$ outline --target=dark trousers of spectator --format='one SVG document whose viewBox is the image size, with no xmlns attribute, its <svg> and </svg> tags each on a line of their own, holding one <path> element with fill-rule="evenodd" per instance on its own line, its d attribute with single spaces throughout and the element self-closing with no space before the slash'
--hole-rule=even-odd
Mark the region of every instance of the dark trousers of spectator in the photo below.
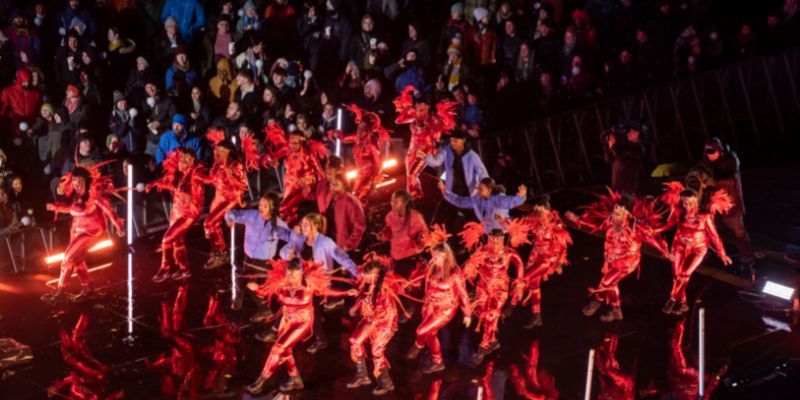
<svg viewBox="0 0 800 400">
<path fill-rule="evenodd" d="M 734 210 L 732 212 L 722 216 L 720 220 L 724 226 L 725 226 L 733 233 L 739 253 L 740 260 L 742 264 L 747 264 L 751 263 L 755 260 L 755 256 L 752 247 L 750 238 L 745 228 L 744 221 L 744 213 Z"/>
</svg>

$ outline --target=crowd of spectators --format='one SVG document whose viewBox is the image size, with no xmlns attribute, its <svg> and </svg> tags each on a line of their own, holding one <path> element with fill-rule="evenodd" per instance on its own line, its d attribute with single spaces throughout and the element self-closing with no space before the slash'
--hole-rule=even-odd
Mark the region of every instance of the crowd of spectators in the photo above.
<svg viewBox="0 0 800 400">
<path fill-rule="evenodd" d="M 653 83 L 687 75 L 742 58 L 780 50 L 800 36 L 798 0 L 754 2 L 699 0 L 636 0 L 537 1 L 469 0 L 461 2 L 418 0 L 331 0 L 211 1 L 189 0 L 22 1 L 0 0 L 0 179 L 0 228 L 18 225 L 29 209 L 41 217 L 45 200 L 56 195 L 55 182 L 75 165 L 117 159 L 107 170 L 120 185 L 124 182 L 123 161 L 134 163 L 145 175 L 156 176 L 166 153 L 179 146 L 194 148 L 203 161 L 211 157 L 204 134 L 209 127 L 222 128 L 229 137 L 244 131 L 259 132 L 270 120 L 319 140 L 327 140 L 325 132 L 336 127 L 337 108 L 348 102 L 379 114 L 388 126 L 395 116 L 391 101 L 404 86 L 415 86 L 419 98 L 435 102 L 446 98 L 458 101 L 458 127 L 474 138 L 544 114 Z M 401 128 L 391 127 L 399 137 L 405 134 Z"/>
</svg>

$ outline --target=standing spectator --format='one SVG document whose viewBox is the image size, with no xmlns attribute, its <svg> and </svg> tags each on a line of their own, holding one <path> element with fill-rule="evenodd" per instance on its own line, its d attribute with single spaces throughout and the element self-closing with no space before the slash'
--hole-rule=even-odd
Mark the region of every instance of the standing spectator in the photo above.
<svg viewBox="0 0 800 400">
<path fill-rule="evenodd" d="M 66 93 L 63 106 L 67 109 L 69 119 L 72 125 L 77 127 L 77 126 L 81 125 L 89 119 L 89 114 L 88 106 L 83 98 L 83 94 L 79 88 L 71 84 L 66 87 Z"/>
<path fill-rule="evenodd" d="M 395 21 L 399 13 L 397 0 L 367 0 L 365 8 L 366 13 L 377 18 L 382 26 Z"/>
<path fill-rule="evenodd" d="M 337 81 L 337 85 L 339 89 L 340 96 L 343 102 L 349 102 L 356 98 L 363 89 L 364 82 L 359 65 L 354 61 L 349 61 L 346 66 L 342 75 Z"/>
<path fill-rule="evenodd" d="M 262 39 L 259 39 L 251 35 L 247 49 L 235 58 L 235 63 L 240 72 L 243 70 L 249 71 L 253 81 L 257 81 L 263 70 L 265 60 L 267 57 L 265 51 L 265 45 Z"/>
<path fill-rule="evenodd" d="M 186 45 L 185 39 L 178 31 L 178 24 L 175 18 L 170 16 L 165 19 L 164 24 L 164 28 L 160 35 L 157 37 L 153 46 L 153 52 L 160 71 L 164 71 L 170 64 L 174 60 L 175 54 L 178 48 Z"/>
<path fill-rule="evenodd" d="M 161 137 L 159 143 L 158 150 L 155 157 L 155 161 L 159 166 L 166 159 L 173 150 L 180 147 L 192 149 L 196 152 L 198 159 L 202 159 L 202 149 L 199 137 L 190 134 L 186 129 L 188 122 L 187 118 L 181 114 L 175 114 L 172 120 L 172 130 L 164 133 Z"/>
<path fill-rule="evenodd" d="M 504 32 L 499 41 L 497 47 L 497 60 L 504 65 L 513 67 L 516 62 L 520 47 L 522 43 L 522 38 L 517 31 L 516 23 L 512 20 L 506 20 L 504 24 Z"/>
<path fill-rule="evenodd" d="M 191 90 L 191 104 L 189 110 L 189 114 L 190 124 L 188 128 L 190 133 L 196 136 L 202 135 L 210 124 L 212 115 L 211 107 L 206 100 L 204 93 L 200 86 L 194 85 Z"/>
<path fill-rule="evenodd" d="M 205 52 L 201 71 L 203 76 L 208 75 L 212 68 L 222 59 L 235 55 L 235 43 L 238 39 L 238 35 L 233 33 L 231 24 L 231 20 L 229 16 L 223 14 L 217 21 L 215 25 L 216 29 L 209 29 L 204 36 L 203 40 L 204 54 Z"/>
<path fill-rule="evenodd" d="M 108 123 L 109 129 L 113 135 L 120 139 L 123 147 L 129 152 L 134 153 L 139 151 L 139 133 L 136 128 L 135 123 L 135 118 L 138 114 L 137 110 L 128 108 L 128 103 L 122 92 L 115 90 L 113 93 L 113 108 Z"/>
<path fill-rule="evenodd" d="M 394 79 L 395 92 L 400 93 L 405 87 L 410 86 L 414 87 L 418 91 L 423 91 L 426 87 L 422 71 L 416 63 L 417 55 L 416 50 L 410 49 L 401 60 L 384 68 L 384 74 L 387 79 Z"/>
<path fill-rule="evenodd" d="M 587 12 L 581 9 L 576 9 L 572 15 L 572 23 L 571 28 L 573 29 L 576 36 L 577 48 L 582 52 L 593 52 L 597 41 L 597 32 L 590 20 L 589 15 Z"/>
<path fill-rule="evenodd" d="M 344 62 L 348 61 L 350 48 L 350 44 L 352 33 L 352 28 L 346 16 L 342 15 L 344 6 L 342 0 L 326 0 L 326 7 L 328 12 L 323 25 L 324 53 L 333 58 L 338 58 L 339 61 Z"/>
<path fill-rule="evenodd" d="M 17 128 L 21 122 L 32 123 L 39 109 L 41 101 L 42 95 L 37 89 L 31 86 L 31 72 L 26 68 L 22 68 L 17 71 L 16 79 L 13 85 L 4 88 L 0 94 L 0 117 L 2 117 L 3 125 L 11 128 L 11 130 L 17 134 L 19 133 Z"/>
<path fill-rule="evenodd" d="M 93 37 L 97 32 L 97 23 L 89 10 L 81 7 L 79 0 L 68 0 L 67 5 L 57 16 L 58 32 L 63 38 L 74 26 L 73 22 L 74 22 L 76 18 L 84 25 L 87 32 Z"/>
<path fill-rule="evenodd" d="M 531 83 L 536 77 L 536 71 L 533 54 L 531 46 L 527 41 L 523 41 L 520 46 L 520 50 L 515 65 L 515 77 L 517 82 L 525 84 Z"/>
<path fill-rule="evenodd" d="M 167 91 L 174 91 L 182 95 L 188 94 L 190 89 L 196 82 L 198 78 L 197 72 L 192 69 L 189 60 L 188 49 L 180 45 L 175 52 L 175 57 L 171 66 L 166 70 L 165 77 L 165 87 Z"/>
<path fill-rule="evenodd" d="M 236 82 L 238 86 L 235 97 L 237 102 L 241 105 L 242 110 L 247 120 L 252 120 L 257 123 L 260 115 L 261 97 L 257 91 L 251 75 L 246 71 L 240 71 L 236 77 Z"/>
<path fill-rule="evenodd" d="M 352 39 L 351 44 L 350 60 L 354 61 L 358 64 L 360 68 L 364 68 L 364 61 L 368 51 L 377 49 L 378 45 L 382 40 L 375 30 L 375 22 L 372 16 L 368 14 L 362 17 L 361 22 L 361 31 Z"/>
<path fill-rule="evenodd" d="M 242 10 L 242 15 L 237 23 L 236 28 L 237 32 L 241 35 L 245 35 L 247 33 L 253 33 L 259 31 L 261 28 L 261 21 L 256 9 L 255 3 L 251 0 L 247 0 L 244 4 Z"/>
<path fill-rule="evenodd" d="M 226 109 L 225 115 L 221 115 L 214 119 L 211 126 L 215 128 L 224 130 L 228 139 L 237 135 L 239 131 L 240 125 L 244 122 L 244 118 L 242 116 L 242 109 L 240 104 L 236 101 L 231 101 Z"/>
<path fill-rule="evenodd" d="M 533 46 L 536 62 L 536 66 L 541 70 L 552 72 L 559 68 L 559 60 L 560 42 L 552 22 L 546 20 L 538 28 L 539 36 L 533 41 Z"/>
<path fill-rule="evenodd" d="M 472 50 L 470 60 L 477 63 L 478 65 L 483 66 L 495 63 L 496 59 L 497 41 L 497 34 L 489 27 L 490 17 L 489 11 L 483 7 L 476 7 L 473 12 L 475 20 L 475 34 L 471 37 L 472 43 L 468 46 Z"/>
<path fill-rule="evenodd" d="M 41 43 L 40 38 L 35 27 L 29 27 L 27 19 L 22 10 L 18 9 L 13 9 L 10 15 L 11 24 L 6 27 L 5 31 L 5 35 L 11 42 L 14 53 L 15 64 L 19 67 L 36 65 L 41 51 Z"/>
<path fill-rule="evenodd" d="M 118 89 L 122 87 L 125 83 L 125 79 L 128 73 L 128 69 L 135 57 L 136 45 L 133 41 L 121 35 L 119 28 L 113 26 L 108 29 L 107 39 L 108 43 L 106 57 L 108 68 L 108 83 L 111 88 Z"/>
<path fill-rule="evenodd" d="M 442 29 L 439 39 L 439 43 L 438 47 L 440 54 L 445 53 L 449 46 L 454 43 L 454 39 L 458 42 L 464 45 L 468 45 L 472 41 L 471 37 L 472 33 L 472 28 L 464 19 L 464 4 L 459 2 L 452 5 L 450 9 L 450 18 Z"/>
<path fill-rule="evenodd" d="M 293 50 L 293 46 L 296 42 L 295 37 L 296 13 L 294 8 L 289 4 L 287 0 L 275 0 L 266 7 L 264 14 L 265 26 L 267 29 L 267 35 L 276 46 L 276 51 L 280 54 L 285 54 Z"/>
<path fill-rule="evenodd" d="M 447 80 L 448 86 L 448 90 L 452 90 L 457 86 L 461 85 L 470 78 L 471 70 L 463 58 L 460 46 L 453 44 L 447 49 L 447 62 L 443 70 L 443 74 Z M 398 86 L 398 93 L 404 86 Z"/>
<path fill-rule="evenodd" d="M 612 179 L 612 189 L 619 193 L 637 194 L 640 174 L 643 167 L 644 147 L 640 141 L 642 128 L 640 124 L 636 123 L 630 123 L 621 127 L 622 132 L 612 131 L 606 139 L 608 147 L 608 155 L 612 164 L 611 181 Z"/>
<path fill-rule="evenodd" d="M 307 56 L 309 68 L 316 71 L 319 61 L 320 53 L 323 42 L 323 20 L 319 15 L 318 5 L 311 1 L 304 2 L 304 14 L 297 21 L 297 34 L 302 44 L 302 47 Z"/>
<path fill-rule="evenodd" d="M 188 43 L 192 43 L 195 35 L 206 23 L 205 12 L 203 7 L 198 0 L 167 0 L 161 13 L 161 20 L 165 22 L 169 16 L 174 18 L 177 23 L 181 35 Z"/>
<path fill-rule="evenodd" d="M 405 38 L 401 48 L 401 54 L 407 54 L 408 51 L 412 49 L 416 51 L 418 62 L 423 69 L 429 68 L 432 64 L 433 58 L 431 46 L 421 33 L 421 25 L 418 21 L 413 21 L 408 24 L 407 37 Z"/>
<path fill-rule="evenodd" d="M 172 119 L 177 111 L 174 102 L 168 97 L 162 96 L 156 82 L 148 82 L 145 86 L 146 97 L 140 107 L 145 118 L 148 130 L 146 153 L 152 156 L 155 156 L 159 140 L 159 135 L 168 129 Z"/>
<path fill-rule="evenodd" d="M 138 104 L 144 101 L 146 96 L 145 85 L 153 80 L 153 76 L 148 61 L 142 56 L 136 58 L 136 63 L 135 67 L 131 69 L 127 76 L 125 87 L 125 96 L 129 99 L 132 104 Z"/>
<path fill-rule="evenodd" d="M 0 87 L 5 87 L 13 82 L 14 75 L 16 68 L 13 50 L 13 44 L 9 43 L 8 37 L 0 30 Z"/>
<path fill-rule="evenodd" d="M 221 58 L 216 64 L 216 75 L 209 80 L 209 89 L 212 95 L 217 102 L 224 104 L 234 100 L 238 86 L 230 60 L 226 58 Z"/>
</svg>

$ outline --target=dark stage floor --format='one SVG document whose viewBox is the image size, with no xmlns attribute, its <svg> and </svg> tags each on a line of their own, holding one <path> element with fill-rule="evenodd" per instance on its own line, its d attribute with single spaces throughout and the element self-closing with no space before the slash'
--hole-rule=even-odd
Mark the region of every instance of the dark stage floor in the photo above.
<svg viewBox="0 0 800 400">
<path fill-rule="evenodd" d="M 45 283 L 57 272 L 0 276 L 0 337 L 11 337 L 33 347 L 33 361 L 1 373 L 0 399 L 46 399 L 48 386 L 71 373 L 62 358 L 59 331 L 71 329 L 82 314 L 89 318 L 86 345 L 95 358 L 108 366 L 110 378 L 107 394 L 123 389 L 126 398 L 141 399 L 173 398 L 181 384 L 194 386 L 200 398 L 252 398 L 242 389 L 257 376 L 269 348 L 252 337 L 265 327 L 248 323 L 255 306 L 248 300 L 241 312 L 230 311 L 230 268 L 203 272 L 205 242 L 197 226 L 189 243 L 194 275 L 186 287 L 185 340 L 175 341 L 163 337 L 160 327 L 162 307 L 172 308 L 180 288 L 174 283 L 155 285 L 150 280 L 158 265 L 157 238 L 143 241 L 135 254 L 134 341 L 127 343 L 126 255 L 94 259 L 92 266 L 113 262 L 111 267 L 92 273 L 99 290 L 94 302 L 55 308 L 39 301 Z M 538 345 L 540 382 L 548 383 L 551 376 L 561 399 L 583 399 L 588 352 L 595 349 L 603 367 L 595 375 L 592 398 L 669 398 L 687 399 L 691 388 L 676 384 L 670 366 L 675 360 L 670 343 L 675 328 L 683 323 L 685 331 L 682 347 L 688 366 L 696 366 L 697 337 L 696 306 L 685 320 L 664 316 L 660 311 L 671 285 L 669 266 L 665 261 L 646 256 L 639 280 L 633 277 L 622 283 L 625 320 L 608 326 L 579 312 L 587 298 L 587 287 L 595 285 L 600 275 L 602 241 L 595 237 L 573 230 L 575 243 L 570 250 L 571 265 L 544 285 L 544 327 L 532 332 L 522 329 L 530 311 L 519 307 L 500 327 L 502 349 L 478 369 L 467 364 L 478 341 L 476 333 L 466 332 L 455 321 L 441 334 L 448 370 L 432 377 L 419 373 L 427 357 L 411 363 L 402 358 L 412 341 L 417 319 L 403 324 L 390 345 L 389 356 L 397 390 L 385 398 L 400 399 L 492 399 L 521 399 L 512 381 L 513 371 L 525 371 L 531 346 Z M 761 376 L 778 362 L 800 357 L 800 339 L 796 334 L 764 325 L 762 312 L 740 298 L 736 286 L 706 274 L 697 274 L 689 286 L 689 298 L 701 300 L 707 311 L 708 371 L 716 371 L 727 364 L 728 377 Z M 295 351 L 307 389 L 290 397 L 273 397 L 286 376 L 282 371 L 269 382 L 263 398 L 342 399 L 371 398 L 370 389 L 354 391 L 344 387 L 353 372 L 347 345 L 348 330 L 342 309 L 326 314 L 326 329 L 333 345 L 315 356 L 306 353 L 307 342 Z M 237 324 L 243 341 L 232 348 L 239 361 L 230 371 L 218 371 L 209 354 L 217 329 L 204 326 L 203 317 L 212 296 L 219 297 L 223 313 Z M 800 381 L 790 369 L 788 375 L 746 390 L 734 390 L 722 384 L 713 398 L 738 399 L 795 399 L 800 397 Z M 553 203 L 568 206 L 587 200 L 573 191 Z M 613 392 L 612 382 L 632 382 L 632 390 L 625 395 Z M 155 362 L 176 354 L 181 355 L 173 365 L 154 366 Z M 199 361 L 194 370 L 186 367 L 191 359 Z M 223 378 L 212 379 L 215 372 Z"/>
</svg>

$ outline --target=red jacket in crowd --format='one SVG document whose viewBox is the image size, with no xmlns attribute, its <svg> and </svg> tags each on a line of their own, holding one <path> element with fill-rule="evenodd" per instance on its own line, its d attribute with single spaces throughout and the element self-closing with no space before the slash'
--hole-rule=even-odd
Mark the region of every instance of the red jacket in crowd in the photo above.
<svg viewBox="0 0 800 400">
<path fill-rule="evenodd" d="M 20 122 L 24 122 L 32 123 L 38 113 L 42 96 L 38 89 L 30 86 L 32 75 L 30 71 L 26 68 L 18 69 L 14 84 L 3 89 L 0 93 L 0 114 L 3 118 L 5 123 L 10 123 L 13 130 L 18 133 L 17 128 Z"/>
<path fill-rule="evenodd" d="M 327 192 L 322 191 L 324 197 L 317 197 L 317 201 L 320 213 L 326 215 L 328 211 L 331 201 L 335 201 L 333 208 L 335 227 L 335 237 L 336 244 L 345 251 L 350 251 L 356 249 L 360 243 L 363 235 L 366 229 L 366 215 L 359 201 L 356 197 L 349 193 L 337 194 L 329 190 Z"/>
</svg>

